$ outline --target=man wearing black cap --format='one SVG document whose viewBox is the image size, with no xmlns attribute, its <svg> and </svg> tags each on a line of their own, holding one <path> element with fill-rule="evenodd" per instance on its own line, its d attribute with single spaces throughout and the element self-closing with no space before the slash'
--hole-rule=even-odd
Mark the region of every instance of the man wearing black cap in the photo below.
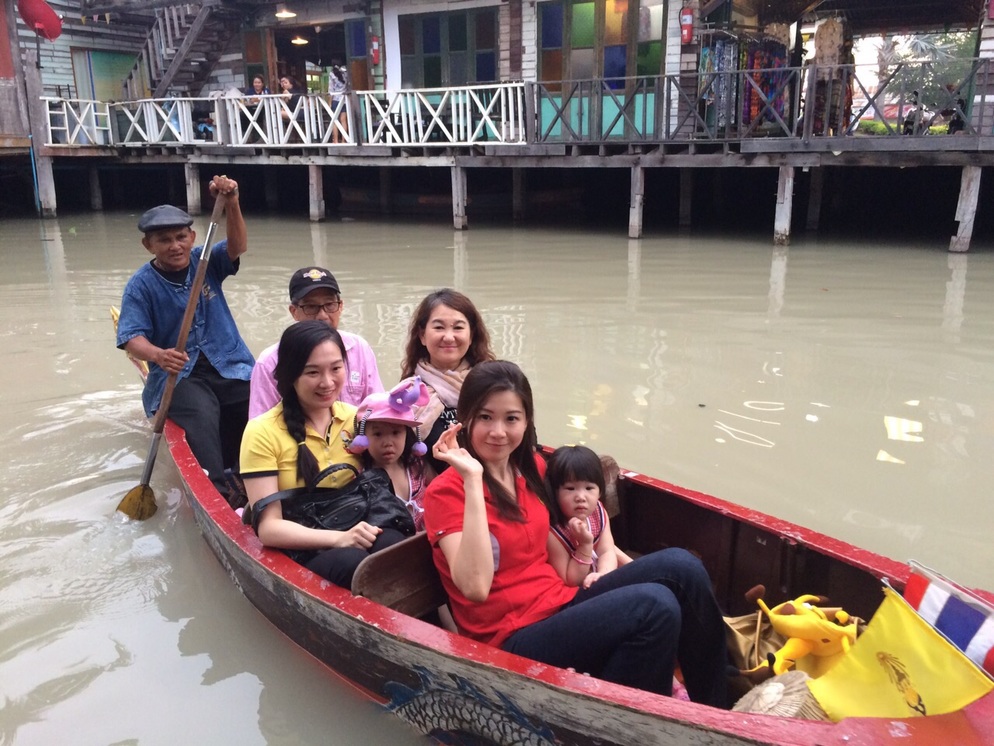
<svg viewBox="0 0 994 746">
<path fill-rule="evenodd" d="M 192 229 L 193 217 L 175 206 L 161 205 L 144 212 L 138 224 L 144 248 L 154 257 L 131 277 L 124 291 L 117 335 L 117 346 L 149 364 L 149 375 L 142 395 L 146 415 L 151 416 L 158 410 L 169 373 L 176 373 L 178 378 L 168 416 L 185 430 L 191 450 L 222 494 L 226 494 L 224 469 L 236 465 L 242 431 L 247 421 L 249 382 L 254 359 L 240 336 L 222 290 L 222 281 L 239 270 L 239 258 L 247 249 L 247 232 L 239 203 L 237 182 L 222 176 L 214 176 L 210 185 L 211 194 L 225 194 L 226 238 L 210 248 L 204 285 L 196 310 L 185 351 L 175 349 L 190 291 L 200 258 L 200 248 L 194 249 L 196 234 Z"/>
<path fill-rule="evenodd" d="M 383 392 L 383 388 L 375 356 L 368 342 L 360 336 L 337 329 L 344 305 L 337 280 L 326 268 L 306 267 L 296 271 L 289 281 L 290 313 L 295 321 L 320 320 L 338 331 L 346 347 L 347 379 L 339 398 L 344 402 L 358 406 L 368 394 Z M 278 343 L 262 351 L 252 372 L 249 417 L 255 417 L 266 412 L 281 400 L 277 391 L 274 372 L 278 358 Z"/>
</svg>

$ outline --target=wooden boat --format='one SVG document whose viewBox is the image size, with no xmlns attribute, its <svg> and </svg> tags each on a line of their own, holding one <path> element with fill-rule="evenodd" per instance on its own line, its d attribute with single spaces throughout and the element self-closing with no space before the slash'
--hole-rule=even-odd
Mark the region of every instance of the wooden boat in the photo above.
<svg viewBox="0 0 994 746">
<path fill-rule="evenodd" d="M 437 606 L 439 588 L 423 534 L 399 545 L 400 556 L 372 555 L 357 572 L 357 589 L 374 597 L 357 596 L 318 577 L 278 551 L 264 548 L 207 478 L 188 447 L 182 430 L 168 421 L 165 436 L 204 537 L 242 592 L 275 626 L 355 688 L 422 731 L 446 743 L 549 744 L 868 744 L 899 739 L 902 744 L 994 744 L 994 693 L 953 714 L 903 719 L 849 719 L 836 723 L 725 711 L 637 690 L 531 661 L 455 635 L 416 616 Z M 719 600 L 729 614 L 755 611 L 744 602 L 744 592 L 760 581 L 789 599 L 813 591 L 868 620 L 882 599 L 881 578 L 902 589 L 910 573 L 908 566 L 752 510 L 632 472 L 623 472 L 619 485 L 620 514 L 612 521 L 617 544 L 637 553 L 681 545 L 699 554 L 712 575 Z"/>
</svg>

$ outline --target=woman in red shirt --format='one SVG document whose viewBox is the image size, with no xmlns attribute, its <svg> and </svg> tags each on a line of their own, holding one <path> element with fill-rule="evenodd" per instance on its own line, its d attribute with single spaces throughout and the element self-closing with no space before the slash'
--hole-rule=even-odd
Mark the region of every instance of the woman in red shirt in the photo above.
<svg viewBox="0 0 994 746">
<path fill-rule="evenodd" d="M 527 658 L 591 674 L 603 679 L 667 695 L 672 693 L 674 664 L 679 660 L 688 692 L 694 701 L 721 707 L 726 706 L 726 653 L 723 621 L 706 571 L 698 559 L 682 549 L 667 549 L 647 555 L 605 576 L 585 590 L 566 585 L 549 562 L 550 518 L 543 480 L 544 462 L 536 453 L 532 392 L 525 376 L 513 362 L 478 362 L 466 376 L 458 401 L 458 423 L 448 428 L 433 448 L 435 457 L 451 466 L 429 485 L 425 501 L 425 522 L 435 561 L 452 606 L 453 617 L 462 634 Z M 589 560 L 575 556 L 569 561 L 588 566 Z"/>
</svg>

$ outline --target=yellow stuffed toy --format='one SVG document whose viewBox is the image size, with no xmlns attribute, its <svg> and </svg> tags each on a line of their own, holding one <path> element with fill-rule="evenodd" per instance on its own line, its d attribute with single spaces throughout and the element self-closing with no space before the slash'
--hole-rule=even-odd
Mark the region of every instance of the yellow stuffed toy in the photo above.
<svg viewBox="0 0 994 746">
<path fill-rule="evenodd" d="M 820 605 L 828 601 L 823 596 L 805 595 L 769 608 L 760 597 L 765 590 L 760 585 L 746 596 L 756 596 L 755 600 L 768 617 L 774 630 L 786 639 L 785 644 L 775 653 L 770 653 L 767 661 L 752 669 L 741 672 L 755 684 L 774 675 L 779 675 L 795 667 L 815 678 L 829 669 L 850 647 L 856 638 L 858 620 L 840 608 L 826 608 Z"/>
</svg>

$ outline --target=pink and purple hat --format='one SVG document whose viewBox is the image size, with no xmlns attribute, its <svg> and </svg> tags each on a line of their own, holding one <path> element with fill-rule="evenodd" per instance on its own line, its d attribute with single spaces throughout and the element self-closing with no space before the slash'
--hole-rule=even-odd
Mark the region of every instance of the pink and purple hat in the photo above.
<svg viewBox="0 0 994 746">
<path fill-rule="evenodd" d="M 412 450 L 415 455 L 422 456 L 427 452 L 427 448 L 421 440 L 420 429 L 421 422 L 414 414 L 413 407 L 427 404 L 430 397 L 428 389 L 417 375 L 403 380 L 390 391 L 368 395 L 359 406 L 355 417 L 356 435 L 346 450 L 356 455 L 362 453 L 370 446 L 365 431 L 366 422 L 385 422 L 414 428 L 417 440 Z"/>
</svg>

